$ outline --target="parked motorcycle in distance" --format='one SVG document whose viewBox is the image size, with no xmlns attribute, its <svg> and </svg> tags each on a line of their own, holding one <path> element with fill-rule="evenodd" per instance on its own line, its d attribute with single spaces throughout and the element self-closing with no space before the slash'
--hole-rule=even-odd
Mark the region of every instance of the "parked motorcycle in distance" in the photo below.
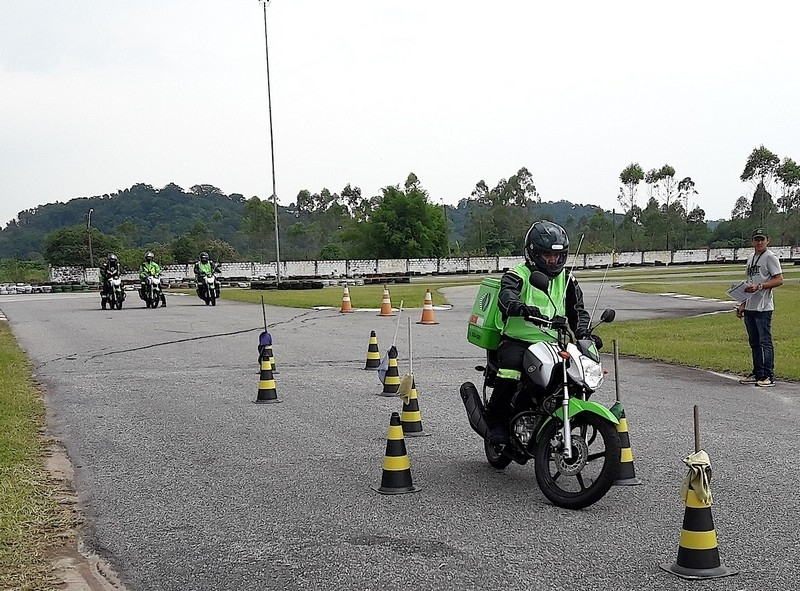
<svg viewBox="0 0 800 591">
<path fill-rule="evenodd" d="M 220 294 L 220 285 L 216 278 L 216 273 L 219 269 L 215 269 L 215 272 L 208 274 L 204 274 L 197 286 L 197 294 L 200 299 L 204 301 L 206 305 L 215 306 Z"/>
<path fill-rule="evenodd" d="M 108 305 L 112 309 L 121 310 L 126 296 L 125 292 L 123 288 L 121 277 L 117 276 L 107 280 L 103 293 L 101 293 L 101 307 L 104 311 Z"/>
<path fill-rule="evenodd" d="M 146 307 L 156 309 L 161 302 L 162 307 L 166 305 L 165 298 L 161 286 L 161 280 L 159 275 L 148 275 L 146 279 L 143 291 L 140 291 L 140 298 L 145 302 Z"/>
<path fill-rule="evenodd" d="M 500 311 L 495 307 L 500 281 L 485 278 L 474 304 L 468 330 L 469 341 L 486 349 L 486 365 L 475 368 L 483 374 L 483 398 L 472 381 L 463 383 L 459 390 L 471 428 L 484 439 L 485 456 L 491 466 L 502 469 L 513 462 L 524 464 L 533 459 L 536 480 L 544 496 L 556 506 L 579 510 L 598 501 L 609 491 L 618 474 L 621 457 L 621 447 L 616 427 L 618 420 L 607 408 L 588 399 L 602 384 L 604 374 L 599 353 L 592 338 L 574 340 L 565 317 L 526 317 L 526 321 L 533 323 L 554 336 L 556 342 L 541 342 L 530 345 L 524 355 L 522 378 L 512 401 L 513 409 L 508 427 L 511 437 L 508 444 L 494 444 L 489 441 L 489 430 L 483 418 L 484 408 L 497 378 L 498 368 L 496 344 L 499 339 Z M 537 289 L 548 293 L 548 277 L 540 272 L 533 272 L 529 281 Z M 601 323 L 614 321 L 615 311 L 607 308 L 591 331 Z"/>
</svg>

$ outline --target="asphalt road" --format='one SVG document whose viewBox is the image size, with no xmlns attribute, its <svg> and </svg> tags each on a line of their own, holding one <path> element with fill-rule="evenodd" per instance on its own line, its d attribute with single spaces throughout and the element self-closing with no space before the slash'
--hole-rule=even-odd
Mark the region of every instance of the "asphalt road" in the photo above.
<svg viewBox="0 0 800 591">
<path fill-rule="evenodd" d="M 480 378 L 473 367 L 482 361 L 482 351 L 465 341 L 466 319 L 476 288 L 448 288 L 453 310 L 435 310 L 437 325 L 418 326 L 419 308 L 388 319 L 369 310 L 344 315 L 335 310 L 266 309 L 277 367 L 276 388 L 281 404 L 254 405 L 258 384 L 257 337 L 263 326 L 260 306 L 224 301 L 212 309 L 193 297 L 168 295 L 168 307 L 149 311 L 131 297 L 122 311 L 100 311 L 97 294 L 3 296 L 0 306 L 46 389 L 49 431 L 64 442 L 76 471 L 76 486 L 87 518 L 86 543 L 112 563 L 129 591 L 182 590 L 284 590 L 655 589 L 784 590 L 796 588 L 795 556 L 800 547 L 796 464 L 800 385 L 782 383 L 771 389 L 742 386 L 725 375 L 623 358 L 618 367 L 621 398 L 625 405 L 636 472 L 643 486 L 614 488 L 601 502 L 577 513 L 550 506 L 536 486 L 532 466 L 513 465 L 501 472 L 486 465 L 480 440 L 470 429 L 457 392 L 461 382 Z M 678 493 L 687 469 L 681 460 L 694 450 L 692 406 L 700 406 L 702 445 L 713 461 L 713 515 L 722 563 L 741 572 L 733 577 L 689 584 L 658 567 L 676 559 L 685 506 Z M 413 332 L 413 365 L 425 437 L 405 438 L 416 494 L 383 496 L 370 489 L 380 483 L 390 414 L 401 410 L 401 400 L 383 397 L 376 373 L 364 369 L 370 330 L 375 330 L 383 353 L 397 332 L 401 376 L 408 371 L 408 318 Z M 730 309 L 730 304 L 624 293 L 606 284 L 599 307 L 616 307 L 619 320 L 652 315 L 683 315 Z M 607 356 L 608 381 L 594 399 L 609 406 L 614 402 L 615 369 Z M 597 286 L 585 284 L 587 305 L 593 305 Z"/>
</svg>

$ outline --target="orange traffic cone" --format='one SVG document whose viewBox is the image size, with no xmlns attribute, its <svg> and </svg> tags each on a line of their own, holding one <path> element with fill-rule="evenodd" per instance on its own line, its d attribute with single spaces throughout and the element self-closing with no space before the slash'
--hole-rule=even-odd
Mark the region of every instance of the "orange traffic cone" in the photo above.
<svg viewBox="0 0 800 591">
<path fill-rule="evenodd" d="M 393 312 L 390 298 L 390 294 L 388 288 L 384 284 L 383 296 L 380 311 L 378 316 L 392 316 L 396 315 Z"/>
<path fill-rule="evenodd" d="M 260 374 L 260 379 L 258 385 L 257 398 L 254 402 L 258 404 L 275 403 L 283 402 L 278 399 L 275 384 L 269 353 L 265 350 L 263 350 L 260 362 L 261 369 Z"/>
<path fill-rule="evenodd" d="M 354 311 L 351 305 L 349 290 L 348 286 L 345 285 L 344 287 L 341 306 L 340 313 L 351 313 Z"/>
<path fill-rule="evenodd" d="M 430 289 L 427 289 L 426 292 L 421 319 L 417 324 L 421 324 L 434 325 L 439 323 L 435 320 L 434 313 L 432 303 L 432 298 L 431 294 Z"/>
<path fill-rule="evenodd" d="M 382 494 L 400 494 L 414 492 L 419 492 L 419 488 L 413 485 L 409 462 L 399 415 L 397 412 L 392 412 L 390 419 L 381 483 L 379 487 L 372 486 L 371 488 Z"/>
<path fill-rule="evenodd" d="M 373 329 L 370 334 L 366 363 L 364 369 L 369 370 L 375 370 L 379 368 L 381 363 L 381 360 L 376 333 Z"/>
</svg>

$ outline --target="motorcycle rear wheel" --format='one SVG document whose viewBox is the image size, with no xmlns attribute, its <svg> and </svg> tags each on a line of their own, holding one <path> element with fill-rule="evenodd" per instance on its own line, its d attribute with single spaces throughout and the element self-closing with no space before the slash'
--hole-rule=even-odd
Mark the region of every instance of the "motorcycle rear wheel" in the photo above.
<svg viewBox="0 0 800 591">
<path fill-rule="evenodd" d="M 492 467 L 499 469 L 504 469 L 512 462 L 512 458 L 502 454 L 503 445 L 492 444 L 487 438 L 484 441 L 485 454 L 488 462 Z"/>
<path fill-rule="evenodd" d="M 561 430 L 561 422 L 553 420 L 545 425 L 534 450 L 536 480 L 544 496 L 555 505 L 569 509 L 582 509 L 600 500 L 610 489 L 618 475 L 621 453 L 619 438 L 615 424 L 591 412 L 582 412 L 571 419 L 573 450 L 573 457 L 568 460 L 562 457 L 560 450 L 554 449 L 551 442 Z"/>
</svg>

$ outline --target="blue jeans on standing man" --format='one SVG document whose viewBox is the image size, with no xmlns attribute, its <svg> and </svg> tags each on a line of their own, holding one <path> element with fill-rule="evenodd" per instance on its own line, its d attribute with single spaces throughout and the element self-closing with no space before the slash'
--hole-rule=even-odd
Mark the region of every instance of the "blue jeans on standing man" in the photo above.
<svg viewBox="0 0 800 591">
<path fill-rule="evenodd" d="M 754 375 L 756 380 L 774 379 L 774 352 L 771 329 L 772 311 L 765 311 L 761 312 L 744 310 L 744 323 L 747 331 L 752 354 Z"/>
</svg>

